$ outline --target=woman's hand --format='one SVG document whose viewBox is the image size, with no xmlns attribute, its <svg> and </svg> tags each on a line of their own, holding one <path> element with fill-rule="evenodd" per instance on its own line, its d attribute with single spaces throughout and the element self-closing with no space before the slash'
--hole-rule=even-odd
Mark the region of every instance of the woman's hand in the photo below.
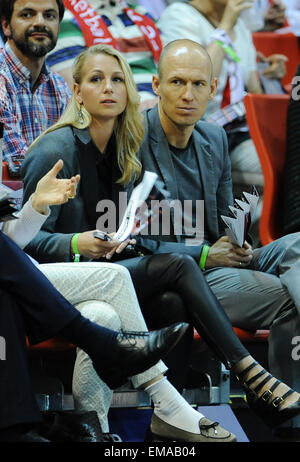
<svg viewBox="0 0 300 462">
<path fill-rule="evenodd" d="M 107 240 L 102 240 L 98 238 L 94 237 L 94 230 L 90 231 L 84 232 L 79 235 L 77 243 L 79 253 L 85 257 L 91 259 L 97 260 L 100 258 L 105 257 L 107 253 L 112 251 L 114 249 L 120 244 L 119 241 L 111 240 L 105 241 Z"/>
<path fill-rule="evenodd" d="M 70 199 L 73 199 L 76 195 L 77 186 L 80 179 L 80 175 L 76 175 L 70 179 L 60 179 L 56 178 L 63 165 L 63 161 L 59 160 L 48 173 L 41 178 L 37 184 L 36 189 L 32 197 L 32 207 L 38 212 L 45 215 L 47 211 L 47 206 L 53 205 L 57 205 L 65 203 Z"/>
<path fill-rule="evenodd" d="M 228 0 L 221 20 L 218 26 L 219 29 L 223 29 L 229 34 L 231 33 L 234 26 L 240 14 L 243 10 L 251 8 L 254 0 Z"/>
<path fill-rule="evenodd" d="M 81 233 L 78 238 L 77 244 L 79 253 L 87 258 L 96 260 L 100 258 L 107 258 L 109 261 L 114 254 L 115 253 L 121 253 L 129 244 L 133 244 L 137 241 L 129 239 L 123 242 L 114 239 L 114 233 L 108 235 L 112 240 L 104 240 L 94 237 L 94 230 Z"/>
<path fill-rule="evenodd" d="M 128 239 L 122 242 L 117 241 L 115 242 L 119 242 L 119 245 L 115 247 L 109 252 L 106 255 L 106 259 L 111 259 L 115 252 L 116 253 L 118 254 L 125 250 L 128 245 L 132 245 L 136 244 L 136 240 L 134 239 Z M 115 234 L 116 233 L 111 233 L 109 236 L 113 239 Z"/>
<path fill-rule="evenodd" d="M 222 16 L 220 22 L 215 19 L 214 25 L 219 29 L 224 30 L 231 39 L 231 40 L 235 40 L 235 33 L 233 29 L 240 14 L 244 10 L 251 7 L 253 3 L 253 0 L 246 1 L 242 0 L 228 0 L 226 5 L 220 3 L 220 8 L 224 8 Z M 207 50 L 213 63 L 214 75 L 217 78 L 221 75 L 222 69 L 223 64 L 226 54 L 222 47 L 215 41 L 213 41 L 208 45 Z"/>
</svg>

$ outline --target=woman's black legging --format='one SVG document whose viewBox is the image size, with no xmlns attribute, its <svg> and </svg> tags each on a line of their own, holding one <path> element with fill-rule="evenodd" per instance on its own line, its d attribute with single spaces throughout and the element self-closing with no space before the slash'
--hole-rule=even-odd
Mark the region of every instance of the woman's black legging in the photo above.
<svg viewBox="0 0 300 462">
<path fill-rule="evenodd" d="M 188 318 L 190 322 L 220 360 L 228 370 L 249 353 L 237 337 L 225 312 L 210 288 L 205 278 L 193 258 L 183 254 L 171 253 L 173 254 L 160 254 L 127 260 L 118 262 L 129 270 L 137 295 L 142 305 L 142 300 L 149 300 L 155 294 L 168 290 L 177 292 L 183 300 Z M 172 309 L 170 305 L 170 325 L 172 322 Z"/>
</svg>

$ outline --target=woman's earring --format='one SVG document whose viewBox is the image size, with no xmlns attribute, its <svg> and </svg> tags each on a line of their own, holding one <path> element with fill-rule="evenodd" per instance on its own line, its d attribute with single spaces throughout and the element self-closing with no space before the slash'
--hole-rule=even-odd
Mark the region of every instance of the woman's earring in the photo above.
<svg viewBox="0 0 300 462">
<path fill-rule="evenodd" d="M 82 108 L 81 105 L 78 111 L 79 124 L 80 123 L 82 125 L 84 124 L 84 120 L 82 110 Z"/>
</svg>

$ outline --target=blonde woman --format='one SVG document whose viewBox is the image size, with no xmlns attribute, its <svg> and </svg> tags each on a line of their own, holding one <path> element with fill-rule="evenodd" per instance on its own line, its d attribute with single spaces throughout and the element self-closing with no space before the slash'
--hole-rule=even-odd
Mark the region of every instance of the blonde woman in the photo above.
<svg viewBox="0 0 300 462">
<path fill-rule="evenodd" d="M 107 205 L 119 207 L 119 192 L 131 192 L 133 182 L 138 176 L 141 168 L 136 155 L 143 134 L 142 119 L 138 112 L 138 98 L 134 87 L 132 75 L 124 58 L 114 49 L 103 45 L 91 47 L 79 56 L 74 67 L 74 85 L 72 101 L 61 120 L 34 144 L 24 164 L 25 200 L 48 165 L 61 157 L 64 162 L 64 176 L 71 177 L 75 172 L 80 174 L 81 180 L 78 195 L 65 205 L 52 207 L 52 213 L 40 232 L 26 249 L 40 262 L 69 262 L 80 255 L 83 261 L 109 256 L 123 251 L 128 242 L 102 241 L 93 236 L 97 219 L 97 205 L 100 200 L 110 200 Z M 228 319 L 195 262 L 190 256 L 174 253 L 166 253 L 161 249 L 162 254 L 145 256 L 120 261 L 129 270 L 141 307 L 155 295 L 170 290 L 178 294 L 182 300 L 186 316 L 224 364 L 242 378 L 248 393 L 255 387 L 258 397 L 264 394 L 266 389 L 273 385 L 272 392 L 275 398 L 284 397 L 283 407 L 276 408 L 263 401 L 257 411 L 263 419 L 273 425 L 300 412 L 299 395 L 284 384 L 278 382 L 258 365 L 237 338 Z M 164 378 L 156 381 L 145 388 L 153 400 L 154 408 L 151 429 L 156 438 L 186 441 L 234 441 L 236 437 L 191 408 L 171 384 Z M 83 353 L 74 376 L 73 391 L 79 407 L 89 408 L 93 407 L 100 413 L 102 383 L 93 374 L 87 355 Z M 120 323 L 125 325 L 128 314 L 119 307 L 115 307 Z M 64 294 L 65 287 L 59 277 L 50 277 L 51 282 Z M 101 313 L 91 310 L 86 316 L 102 324 Z M 81 271 L 81 263 L 73 263 L 74 273 Z M 171 323 L 173 307 L 170 303 L 169 310 Z M 256 405 L 256 400 L 251 399 L 249 404 Z M 157 307 L 153 303 L 152 311 Z"/>
<path fill-rule="evenodd" d="M 35 151 L 35 145 L 47 134 L 48 155 L 43 155 L 43 161 L 40 166 L 38 176 L 57 155 L 66 160 L 64 174 L 67 175 L 67 171 L 81 171 L 81 193 L 64 211 L 65 220 L 62 216 L 60 231 L 65 233 L 70 228 L 69 211 L 81 209 L 79 202 L 85 205 L 89 226 L 82 210 L 73 216 L 75 229 L 88 228 L 96 224 L 96 205 L 99 200 L 99 195 L 97 189 L 97 169 L 109 185 L 118 182 L 113 192 L 117 194 L 125 186 L 130 192 L 133 181 L 141 173 L 141 165 L 136 155 L 144 134 L 142 117 L 138 110 L 139 100 L 129 66 L 124 59 L 118 58 L 119 54 L 113 48 L 96 46 L 79 55 L 74 70 L 74 90 L 72 98 L 62 118 L 34 142 L 28 152 Z M 71 261 L 73 249 L 70 245 L 70 236 L 66 236 L 58 241 L 54 238 L 56 242 L 55 249 L 51 246 L 53 236 L 48 235 L 43 247 L 39 252 L 39 261 Z M 80 233 L 77 244 L 83 258 L 99 258 L 115 247 L 115 243 L 103 243 L 94 237 L 92 231 Z M 37 176 L 29 178 L 26 173 L 29 165 L 34 156 L 29 156 L 24 170 L 26 177 L 26 189 L 31 188 Z M 101 80 L 110 81 L 99 99 L 97 85 Z M 94 63 L 89 72 L 81 79 L 88 59 Z M 104 76 L 102 71 L 96 71 L 107 65 L 110 71 Z M 84 106 L 82 93 L 89 96 L 89 103 Z M 54 221 L 60 215 L 60 209 L 55 209 Z M 111 178 L 104 177 L 110 173 Z"/>
</svg>

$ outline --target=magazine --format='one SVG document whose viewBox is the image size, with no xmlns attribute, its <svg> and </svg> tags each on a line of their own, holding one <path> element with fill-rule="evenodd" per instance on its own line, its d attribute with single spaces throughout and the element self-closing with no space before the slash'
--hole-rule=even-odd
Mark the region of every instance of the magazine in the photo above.
<svg viewBox="0 0 300 462">
<path fill-rule="evenodd" d="M 121 241 L 127 240 L 130 236 L 134 236 L 140 233 L 153 219 L 159 212 L 159 202 L 169 196 L 168 192 L 164 190 L 161 182 L 157 181 L 157 174 L 149 171 L 145 171 L 142 181 L 134 189 L 132 193 L 128 204 L 121 224 L 113 239 Z"/>
<path fill-rule="evenodd" d="M 164 188 L 162 183 L 157 180 L 157 174 L 147 171 L 145 171 L 143 179 L 133 190 L 123 218 L 120 227 L 112 238 L 122 242 L 129 238 L 138 234 L 160 213 L 160 201 L 165 199 L 170 195 Z M 113 240 L 107 233 L 98 230 L 94 232 L 94 236 L 102 240 Z"/>
<path fill-rule="evenodd" d="M 259 195 L 254 185 L 251 193 L 243 192 L 241 199 L 235 199 L 234 206 L 229 206 L 229 216 L 220 215 L 222 219 L 226 225 L 226 233 L 229 238 L 230 242 L 241 247 L 243 247 L 256 209 L 259 198 Z"/>
</svg>

